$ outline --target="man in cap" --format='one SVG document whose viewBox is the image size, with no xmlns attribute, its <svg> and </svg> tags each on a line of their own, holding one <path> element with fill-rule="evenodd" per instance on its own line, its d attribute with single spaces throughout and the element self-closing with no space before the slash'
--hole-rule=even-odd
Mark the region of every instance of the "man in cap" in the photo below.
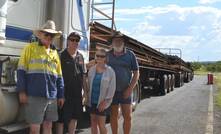
<svg viewBox="0 0 221 134">
<path fill-rule="evenodd" d="M 40 29 L 32 31 L 38 37 L 39 41 L 37 42 L 33 42 L 29 44 L 24 48 L 19 61 L 18 66 L 17 75 L 18 79 L 17 86 L 17 90 L 19 93 L 19 99 L 20 103 L 24 105 L 25 113 L 25 119 L 30 126 L 30 134 L 40 134 L 40 124 L 44 123 L 43 124 L 43 134 L 52 134 L 52 121 L 56 121 L 58 119 L 57 110 L 57 104 L 61 107 L 64 102 L 64 84 L 62 74 L 61 66 L 58 53 L 57 53 L 56 49 L 52 47 L 52 43 L 53 39 L 60 36 L 61 32 L 56 30 L 55 23 L 49 19 Z"/>
<path fill-rule="evenodd" d="M 139 70 L 138 63 L 136 59 L 135 54 L 131 51 L 125 48 L 125 39 L 122 33 L 117 32 L 112 38 L 112 45 L 113 49 L 108 53 L 108 64 L 114 69 L 116 76 L 116 88 L 115 95 L 114 95 L 111 107 L 111 114 L 110 119 L 112 132 L 113 134 L 117 134 L 118 132 L 118 124 L 119 106 L 121 106 L 121 109 L 124 120 L 123 125 L 124 134 L 129 134 L 131 129 L 132 108 L 132 99 L 131 95 L 136 84 L 139 78 Z"/>
<path fill-rule="evenodd" d="M 59 118 L 57 126 L 57 134 L 63 134 L 64 123 L 68 125 L 68 133 L 70 134 L 74 134 L 76 129 L 77 123 L 77 122 L 82 116 L 83 111 L 82 100 L 82 88 L 84 89 L 84 93 L 86 93 L 86 85 L 85 74 L 87 71 L 84 63 L 84 59 L 82 54 L 78 51 L 79 43 L 81 38 L 79 34 L 77 32 L 74 32 L 70 33 L 67 39 L 67 47 L 61 54 L 61 59 L 62 71 L 64 80 L 65 88 L 64 95 L 65 93 L 65 102 L 63 108 L 59 109 L 58 114 L 59 112 Z"/>
</svg>

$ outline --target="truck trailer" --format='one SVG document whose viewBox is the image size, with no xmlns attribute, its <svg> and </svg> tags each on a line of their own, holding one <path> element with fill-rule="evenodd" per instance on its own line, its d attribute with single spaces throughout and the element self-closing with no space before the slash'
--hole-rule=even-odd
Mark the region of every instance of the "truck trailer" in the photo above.
<svg viewBox="0 0 221 134">
<path fill-rule="evenodd" d="M 113 24 L 109 27 L 97 22 L 92 19 L 93 5 L 95 5 L 94 1 L 88 0 L 1 0 L 0 3 L 0 132 L 10 133 L 27 127 L 27 123 L 24 123 L 23 113 L 23 109 L 18 100 L 18 96 L 16 92 L 16 86 L 17 78 L 16 73 L 18 60 L 21 52 L 25 45 L 32 41 L 36 41 L 36 37 L 33 34 L 33 30 L 37 29 L 48 20 L 54 20 L 57 27 L 57 29 L 63 32 L 61 38 L 57 39 L 54 43 L 58 51 L 62 51 L 66 46 L 67 35 L 73 31 L 78 32 L 81 36 L 79 50 L 83 55 L 85 59 L 85 63 L 89 63 L 89 61 L 94 59 L 96 49 L 101 48 L 108 50 L 111 48 L 110 39 L 117 30 L 113 28 Z M 126 42 L 126 47 L 135 53 L 139 63 L 140 74 L 140 78 L 133 92 L 133 104 L 134 109 L 141 99 L 142 94 L 147 90 L 151 90 L 160 95 L 164 95 L 175 89 L 173 88 L 182 86 L 184 82 L 190 82 L 193 78 L 193 71 L 188 63 L 184 62 L 180 57 L 172 55 L 167 55 L 160 52 L 137 40 L 126 35 L 124 35 Z M 114 17 L 113 12 L 111 17 Z M 114 0 L 112 2 L 114 5 Z"/>
<path fill-rule="evenodd" d="M 134 98 L 134 103 L 139 101 L 141 97 L 142 93 L 143 93 L 147 90 L 159 95 L 165 95 L 171 91 L 173 91 L 175 87 L 181 87 L 184 83 L 190 82 L 193 78 L 193 71 L 190 64 L 182 60 L 179 56 L 175 55 L 170 55 L 162 53 L 135 39 L 126 35 L 123 35 L 126 41 L 126 45 L 127 49 L 132 50 L 135 54 L 139 63 L 140 77 L 135 90 L 134 91 Z M 101 48 L 110 49 L 111 47 L 109 37 L 113 31 L 112 29 L 101 24 L 96 22 L 92 22 L 94 23 L 90 23 L 90 52 L 89 56 L 90 60 L 93 59 L 95 50 Z"/>
</svg>

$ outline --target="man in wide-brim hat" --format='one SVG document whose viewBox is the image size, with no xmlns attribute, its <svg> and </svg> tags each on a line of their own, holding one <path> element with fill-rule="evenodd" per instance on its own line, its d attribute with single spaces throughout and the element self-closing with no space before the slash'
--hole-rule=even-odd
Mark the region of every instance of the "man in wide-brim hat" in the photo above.
<svg viewBox="0 0 221 134">
<path fill-rule="evenodd" d="M 24 104 L 25 112 L 25 116 L 26 122 L 30 124 L 30 134 L 40 134 L 40 124 L 44 123 L 43 124 L 43 134 L 52 134 L 52 121 L 56 121 L 58 119 L 57 110 L 57 106 L 62 107 L 64 102 L 64 85 L 59 57 L 57 51 L 51 47 L 52 45 L 53 39 L 60 36 L 61 32 L 56 30 L 55 23 L 49 19 L 40 29 L 33 31 L 34 35 L 38 37 L 38 42 L 33 42 L 27 45 L 24 49 L 21 55 L 18 65 L 17 75 L 18 79 L 17 86 L 17 90 L 19 93 L 19 103 Z"/>
<path fill-rule="evenodd" d="M 33 29 L 33 34 L 37 36 L 38 37 L 42 36 L 41 35 L 41 33 L 47 33 L 51 35 L 53 36 L 51 37 L 60 37 L 62 33 L 61 31 L 57 31 L 56 28 L 54 21 L 48 20 L 40 29 L 34 30 Z"/>
</svg>

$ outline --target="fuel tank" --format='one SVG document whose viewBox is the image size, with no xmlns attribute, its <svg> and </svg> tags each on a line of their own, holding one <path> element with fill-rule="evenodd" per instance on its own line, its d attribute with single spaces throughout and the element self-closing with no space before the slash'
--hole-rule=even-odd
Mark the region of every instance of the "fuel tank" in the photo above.
<svg viewBox="0 0 221 134">
<path fill-rule="evenodd" d="M 16 91 L 15 93 L 13 87 L 0 87 L 0 126 L 5 125 L 14 121 L 16 118 L 19 112 L 19 108 L 18 97 Z"/>
</svg>

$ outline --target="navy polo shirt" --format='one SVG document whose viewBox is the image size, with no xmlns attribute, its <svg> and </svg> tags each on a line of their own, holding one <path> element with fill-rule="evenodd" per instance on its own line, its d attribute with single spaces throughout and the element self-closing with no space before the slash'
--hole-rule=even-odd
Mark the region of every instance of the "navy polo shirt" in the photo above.
<svg viewBox="0 0 221 134">
<path fill-rule="evenodd" d="M 124 54 L 123 54 L 119 56 L 114 55 L 113 49 L 107 53 L 108 65 L 112 67 L 114 69 L 116 76 L 116 91 L 123 91 L 127 89 L 131 81 L 132 75 L 132 71 L 137 71 L 139 68 L 139 66 L 136 58 L 134 53 L 132 51 L 125 49 Z"/>
</svg>

